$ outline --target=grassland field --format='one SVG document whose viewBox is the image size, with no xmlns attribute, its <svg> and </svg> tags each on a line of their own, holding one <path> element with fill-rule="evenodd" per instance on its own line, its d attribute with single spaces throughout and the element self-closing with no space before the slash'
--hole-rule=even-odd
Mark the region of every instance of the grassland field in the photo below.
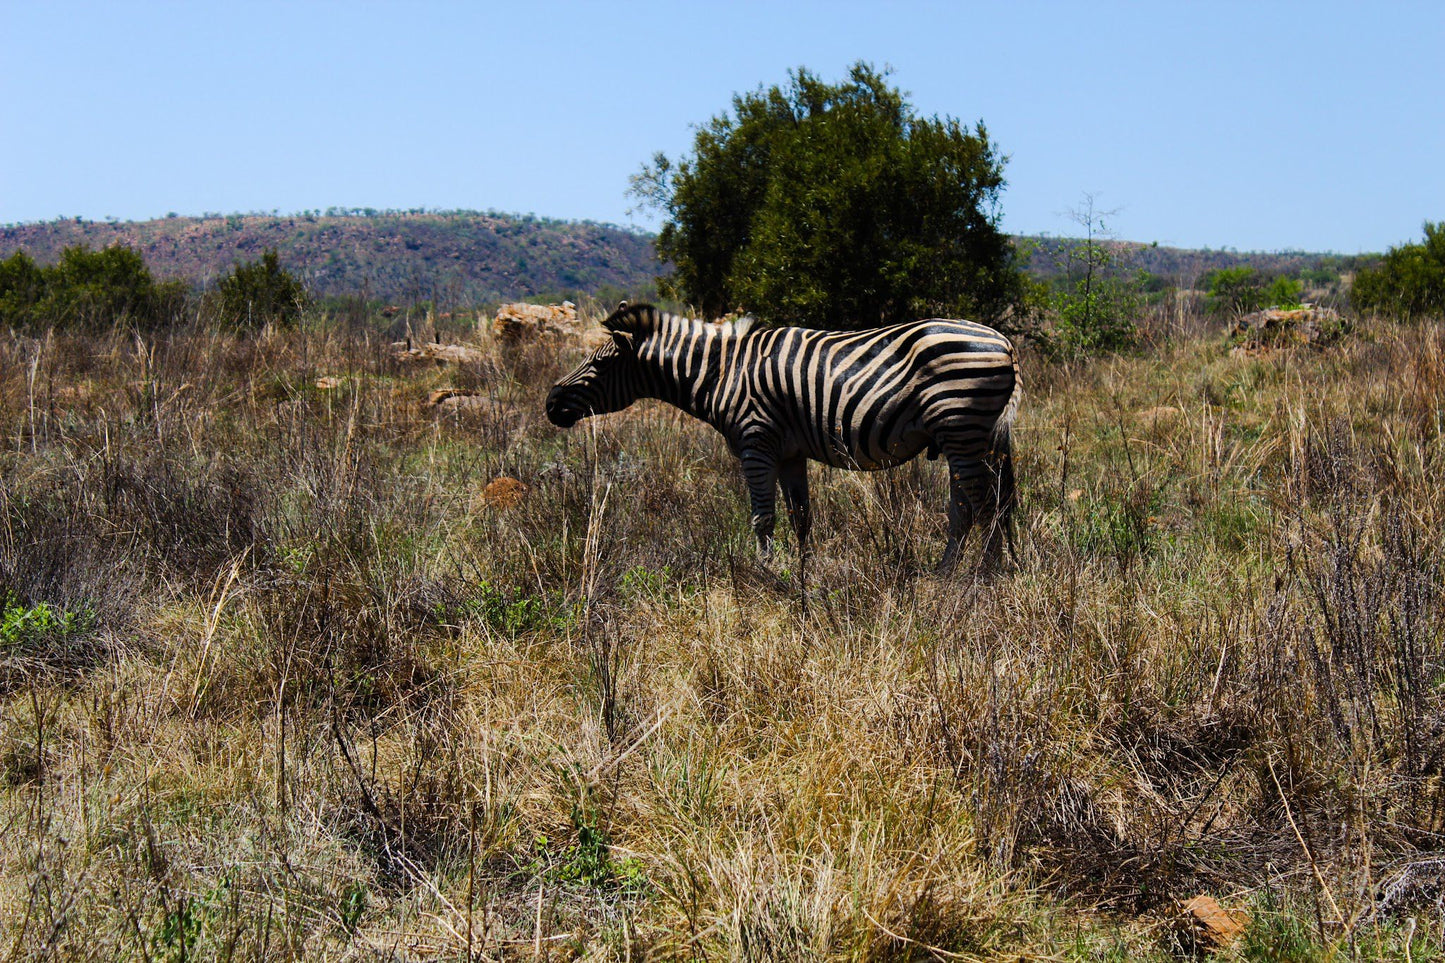
<svg viewBox="0 0 1445 963">
<path fill-rule="evenodd" d="M 297 328 L 240 335 L 198 325 L 152 335 L 0 337 L 0 960 L 616 960 L 1357 959 L 1445 958 L 1445 599 L 1440 544 L 1445 515 L 1445 342 L 1440 323 L 1364 318 L 1338 343 L 1233 353 L 1218 327 L 1184 315 L 1146 319 L 1147 348 L 1065 365 L 1025 348 L 1016 452 L 1021 501 L 1016 557 L 999 573 L 931 574 L 945 530 L 943 468 L 926 460 L 876 475 L 812 468 L 815 516 L 808 611 L 800 607 L 789 536 L 768 568 L 756 559 L 738 467 L 713 430 L 649 402 L 562 433 L 541 416 L 546 388 L 582 356 L 579 345 L 506 346 L 458 328 L 484 359 L 459 366 L 406 366 L 374 330 L 314 316 Z M 1195 896 L 1211 896 L 1244 931 L 1214 944 L 1180 909 Z M 438 387 L 476 392 L 483 403 L 441 412 L 424 403 Z M 528 487 L 519 501 L 484 495 L 504 475 Z"/>
</svg>

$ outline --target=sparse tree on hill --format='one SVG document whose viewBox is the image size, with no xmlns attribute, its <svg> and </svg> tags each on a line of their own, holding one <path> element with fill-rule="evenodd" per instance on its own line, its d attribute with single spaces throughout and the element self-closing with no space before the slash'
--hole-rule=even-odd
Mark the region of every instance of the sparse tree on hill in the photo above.
<svg viewBox="0 0 1445 963">
<path fill-rule="evenodd" d="M 790 74 L 790 83 L 735 96 L 731 109 L 698 128 L 692 154 L 675 163 L 660 153 L 633 178 L 632 193 L 667 216 L 657 242 L 659 257 L 674 266 L 663 291 L 693 303 L 706 316 L 717 317 L 739 306 L 767 321 L 825 327 L 865 327 L 941 314 L 1011 324 L 1024 300 L 1026 282 L 1015 265 L 1011 241 L 998 227 L 1004 161 L 981 123 L 970 130 L 952 118 L 920 117 L 882 74 L 859 62 L 844 83 L 829 86 L 804 68 Z"/>
</svg>

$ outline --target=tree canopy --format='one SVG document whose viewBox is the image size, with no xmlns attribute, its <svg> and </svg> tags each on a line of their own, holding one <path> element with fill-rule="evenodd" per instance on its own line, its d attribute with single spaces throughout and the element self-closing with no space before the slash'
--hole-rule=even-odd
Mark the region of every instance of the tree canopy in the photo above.
<svg viewBox="0 0 1445 963">
<path fill-rule="evenodd" d="M 125 245 L 114 245 L 95 251 L 84 244 L 64 248 L 57 264 L 40 268 L 23 250 L 0 262 L 0 322 L 24 329 L 52 326 L 74 330 L 100 330 L 122 321 L 148 328 L 172 322 L 184 306 L 186 289 L 182 281 L 155 282 L 141 255 Z"/>
<path fill-rule="evenodd" d="M 692 153 L 675 163 L 660 153 L 633 178 L 632 193 L 666 215 L 657 243 L 659 257 L 674 266 L 663 290 L 695 305 L 706 316 L 715 317 L 739 307 L 767 321 L 823 327 L 865 327 L 937 314 L 1002 323 L 1021 305 L 1026 282 L 1015 264 L 1011 240 L 998 228 L 1004 162 L 981 121 L 970 130 L 951 117 L 920 117 L 884 74 L 861 62 L 852 66 L 847 82 L 830 86 L 803 68 L 789 74 L 789 83 L 735 96 L 731 109 L 697 129 Z"/>
</svg>

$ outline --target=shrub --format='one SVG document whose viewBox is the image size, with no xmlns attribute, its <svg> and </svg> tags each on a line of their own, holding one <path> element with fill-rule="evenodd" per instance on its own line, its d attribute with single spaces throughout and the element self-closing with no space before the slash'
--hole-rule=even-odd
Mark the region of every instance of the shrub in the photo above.
<svg viewBox="0 0 1445 963">
<path fill-rule="evenodd" d="M 1386 253 L 1378 267 L 1359 270 L 1350 295 L 1352 303 L 1356 310 L 1398 314 L 1405 317 L 1445 312 L 1445 222 L 1433 223 L 1426 221 L 1423 228 L 1425 236 L 1423 243 L 1407 244 L 1392 248 Z"/>
<path fill-rule="evenodd" d="M 16 251 L 12 256 L 0 262 L 0 318 L 9 323 L 20 325 L 43 297 L 45 285 L 43 272 L 25 251 Z"/>
<path fill-rule="evenodd" d="M 294 323 L 309 301 L 301 282 L 279 265 L 278 251 L 268 248 L 259 260 L 235 265 L 231 273 L 220 280 L 218 287 L 220 315 L 227 323 L 241 327 L 259 327 L 267 323 L 287 325 Z"/>
<path fill-rule="evenodd" d="M 1101 241 L 1110 237 L 1104 218 L 1115 213 L 1096 210 L 1094 195 L 1085 195 L 1085 204 L 1071 213 L 1072 218 L 1085 229 L 1085 238 L 1065 244 L 1061 260 L 1064 275 L 1053 298 L 1055 320 L 1051 336 L 1046 343 L 1055 353 L 1065 357 L 1084 355 L 1093 352 L 1125 349 L 1136 343 L 1138 334 L 1134 319 L 1140 307 L 1144 282 L 1143 271 L 1132 278 L 1122 276 L 1125 258 L 1118 249 Z"/>
<path fill-rule="evenodd" d="M 53 327 L 65 330 L 98 331 L 126 320 L 144 328 L 156 328 L 172 321 L 185 305 L 187 287 L 180 281 L 155 282 L 141 255 L 125 245 L 115 245 L 96 251 L 83 244 L 64 248 L 58 264 L 40 269 L 23 250 L 0 264 L 0 320 L 20 328 Z"/>
<path fill-rule="evenodd" d="M 1284 276 L 1278 276 L 1264 290 L 1262 300 L 1265 306 L 1280 308 L 1294 308 L 1299 306 L 1303 289 L 1303 284 L 1300 280 Z"/>
<path fill-rule="evenodd" d="M 1254 268 L 1241 265 L 1212 272 L 1205 279 L 1205 288 L 1211 309 L 1221 313 L 1242 314 L 1257 310 L 1264 306 L 1264 283 Z"/>
</svg>

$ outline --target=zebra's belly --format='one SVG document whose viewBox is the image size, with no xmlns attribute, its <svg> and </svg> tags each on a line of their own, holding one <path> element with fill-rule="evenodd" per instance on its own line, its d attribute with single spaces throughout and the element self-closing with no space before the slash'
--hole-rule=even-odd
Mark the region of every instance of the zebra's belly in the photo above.
<svg viewBox="0 0 1445 963">
<path fill-rule="evenodd" d="M 928 447 L 931 438 L 921 430 L 908 430 L 897 434 L 891 441 L 876 439 L 848 439 L 836 433 L 824 445 L 804 453 L 811 458 L 839 468 L 868 471 L 887 469 L 914 459 Z"/>
</svg>

